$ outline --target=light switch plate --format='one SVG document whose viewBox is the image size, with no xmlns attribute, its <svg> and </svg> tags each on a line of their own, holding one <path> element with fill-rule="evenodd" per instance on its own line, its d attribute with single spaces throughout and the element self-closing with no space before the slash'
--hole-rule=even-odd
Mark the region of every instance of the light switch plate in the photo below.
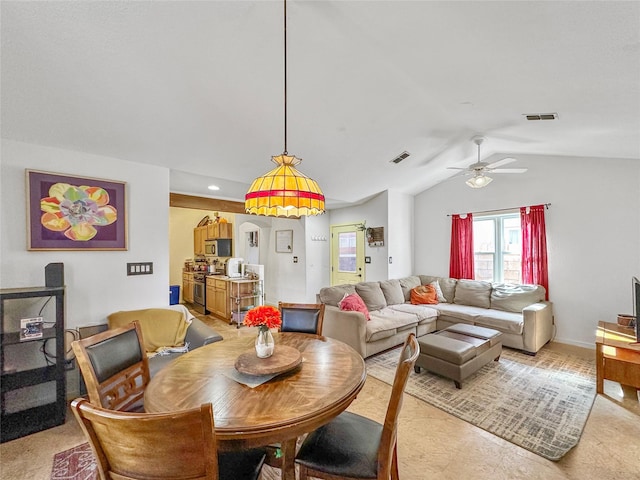
<svg viewBox="0 0 640 480">
<path fill-rule="evenodd" d="M 135 263 L 127 263 L 127 276 L 136 275 L 146 275 L 153 274 L 153 262 L 139 262 Z"/>
</svg>

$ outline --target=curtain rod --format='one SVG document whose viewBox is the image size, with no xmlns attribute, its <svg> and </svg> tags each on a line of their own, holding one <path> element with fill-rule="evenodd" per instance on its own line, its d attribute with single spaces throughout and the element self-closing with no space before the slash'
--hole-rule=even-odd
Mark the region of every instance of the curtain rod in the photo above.
<svg viewBox="0 0 640 480">
<path fill-rule="evenodd" d="M 484 214 L 492 213 L 496 212 L 507 211 L 518 210 L 523 207 L 513 207 L 511 208 L 506 208 L 489 210 L 483 211 L 473 212 L 469 212 L 461 214 L 447 214 L 447 217 L 450 217 L 454 215 L 465 215 L 469 213 L 472 213 L 473 215 Z M 545 203 L 541 205 L 544 205 L 545 209 L 549 209 L 551 205 L 551 203 Z"/>
</svg>

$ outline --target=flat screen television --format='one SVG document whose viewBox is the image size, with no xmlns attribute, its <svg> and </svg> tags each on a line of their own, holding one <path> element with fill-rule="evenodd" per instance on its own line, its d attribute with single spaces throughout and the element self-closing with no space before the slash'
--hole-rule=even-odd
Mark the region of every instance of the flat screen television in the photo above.
<svg viewBox="0 0 640 480">
<path fill-rule="evenodd" d="M 634 300 L 633 304 L 634 312 L 633 312 L 635 319 L 636 342 L 640 344 L 640 281 L 637 277 L 633 277 L 632 281 L 633 285 L 633 294 Z"/>
</svg>

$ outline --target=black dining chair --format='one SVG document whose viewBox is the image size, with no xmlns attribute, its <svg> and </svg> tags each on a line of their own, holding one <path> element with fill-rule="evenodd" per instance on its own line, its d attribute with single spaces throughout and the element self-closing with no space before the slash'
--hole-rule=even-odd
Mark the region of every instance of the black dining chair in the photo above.
<svg viewBox="0 0 640 480">
<path fill-rule="evenodd" d="M 324 304 L 313 304 L 291 303 L 279 302 L 279 309 L 281 313 L 282 323 L 280 329 L 281 332 L 293 332 L 314 334 L 321 335 L 325 306 Z"/>
<path fill-rule="evenodd" d="M 103 480 L 113 479 L 196 480 L 258 480 L 265 458 L 265 449 L 251 449 L 220 453 L 217 448 L 212 405 L 207 403 L 198 408 L 176 412 L 158 413 L 135 413 L 114 411 L 95 406 L 82 398 L 72 400 L 71 409 L 83 431 L 95 456 L 99 477 Z"/>
<path fill-rule="evenodd" d="M 308 476 L 323 479 L 356 479 L 397 480 L 399 477 L 397 455 L 397 436 L 398 418 L 408 377 L 419 354 L 419 346 L 414 334 L 410 334 L 402 349 L 383 426 L 365 417 L 349 412 L 343 412 L 327 424 L 310 433 L 304 441 L 296 458 L 296 462 L 299 466 L 300 480 L 307 480 Z"/>
</svg>

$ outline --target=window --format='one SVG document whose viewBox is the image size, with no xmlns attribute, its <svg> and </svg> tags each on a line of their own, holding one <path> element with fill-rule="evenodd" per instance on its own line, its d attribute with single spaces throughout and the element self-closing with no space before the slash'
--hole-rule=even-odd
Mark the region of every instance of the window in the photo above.
<svg viewBox="0 0 640 480">
<path fill-rule="evenodd" d="M 339 271 L 343 272 L 356 273 L 356 239 L 356 232 L 351 232 L 339 233 L 339 260 L 338 265 Z"/>
<path fill-rule="evenodd" d="M 520 216 L 517 212 L 508 214 L 498 215 L 475 216 L 473 220 L 474 252 L 474 279 L 492 282 L 522 283 L 521 252 L 521 237 Z"/>
</svg>

